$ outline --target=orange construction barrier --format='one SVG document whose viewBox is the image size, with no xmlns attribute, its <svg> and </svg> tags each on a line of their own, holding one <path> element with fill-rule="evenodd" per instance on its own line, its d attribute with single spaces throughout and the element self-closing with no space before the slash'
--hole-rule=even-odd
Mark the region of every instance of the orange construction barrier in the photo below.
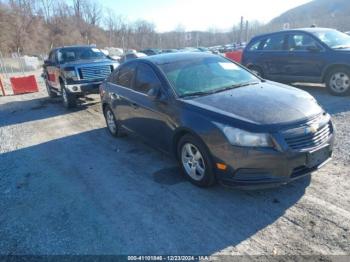
<svg viewBox="0 0 350 262">
<path fill-rule="evenodd" d="M 241 63 L 242 60 L 243 50 L 236 50 L 238 51 L 234 51 L 225 53 L 225 56 L 230 59 L 238 63 Z"/>
<path fill-rule="evenodd" d="M 12 87 L 14 95 L 28 93 L 38 92 L 38 86 L 34 75 L 29 75 L 31 76 L 21 77 L 11 77 L 10 80 Z"/>
</svg>

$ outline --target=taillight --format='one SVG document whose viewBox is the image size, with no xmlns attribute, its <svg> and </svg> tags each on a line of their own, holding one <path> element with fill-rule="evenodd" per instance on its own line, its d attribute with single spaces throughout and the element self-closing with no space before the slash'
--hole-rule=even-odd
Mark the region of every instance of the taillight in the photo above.
<svg viewBox="0 0 350 262">
<path fill-rule="evenodd" d="M 99 91 L 101 98 L 104 96 L 105 92 L 104 87 L 104 83 L 102 83 L 101 85 L 100 83 L 99 90 Z"/>
</svg>

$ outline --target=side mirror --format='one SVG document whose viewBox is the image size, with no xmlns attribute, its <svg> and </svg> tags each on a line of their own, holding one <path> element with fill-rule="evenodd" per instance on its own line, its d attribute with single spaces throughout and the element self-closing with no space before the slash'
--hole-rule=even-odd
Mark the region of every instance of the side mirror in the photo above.
<svg viewBox="0 0 350 262">
<path fill-rule="evenodd" d="M 44 60 L 44 64 L 45 66 L 49 66 L 53 64 L 50 60 Z"/>
<path fill-rule="evenodd" d="M 317 52 L 321 51 L 321 49 L 315 45 L 310 45 L 312 46 L 308 46 L 307 49 L 308 51 L 313 52 Z"/>
</svg>

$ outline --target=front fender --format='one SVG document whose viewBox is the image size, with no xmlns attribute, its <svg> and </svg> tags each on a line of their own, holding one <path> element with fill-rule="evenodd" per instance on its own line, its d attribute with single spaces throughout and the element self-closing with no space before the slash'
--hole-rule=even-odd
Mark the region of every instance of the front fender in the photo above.
<svg viewBox="0 0 350 262">
<path fill-rule="evenodd" d="M 177 150 L 177 145 L 179 140 L 183 135 L 188 134 L 195 136 L 201 140 L 205 145 L 213 158 L 218 158 L 217 154 L 219 148 L 224 145 L 227 144 L 224 135 L 219 127 L 210 119 L 201 115 L 197 114 L 194 112 L 189 114 L 188 113 L 182 117 L 182 122 L 181 126 L 175 129 L 175 133 L 173 141 L 173 149 L 175 154 Z"/>
</svg>

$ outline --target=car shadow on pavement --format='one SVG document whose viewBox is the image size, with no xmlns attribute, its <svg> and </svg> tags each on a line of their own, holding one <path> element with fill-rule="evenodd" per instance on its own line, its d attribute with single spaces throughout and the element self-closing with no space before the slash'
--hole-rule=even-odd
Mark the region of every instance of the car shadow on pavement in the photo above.
<svg viewBox="0 0 350 262">
<path fill-rule="evenodd" d="M 7 254 L 173 254 L 186 254 L 209 255 L 230 247 L 235 247 L 284 216 L 285 212 L 302 198 L 310 182 L 309 177 L 275 189 L 256 191 L 243 191 L 217 186 L 207 189 L 197 188 L 182 178 L 174 166 L 174 161 L 131 137 L 115 139 L 108 135 L 105 129 L 101 128 L 19 149 L 0 155 L 0 195 L 1 199 L 0 204 L 0 254 Z M 275 227 L 277 235 L 284 234 L 283 228 Z"/>
<path fill-rule="evenodd" d="M 69 109 L 65 109 L 62 104 L 61 99 L 59 98 L 52 99 L 48 97 L 38 98 L 30 100 L 16 101 L 5 103 L 0 106 L 0 127 L 11 125 L 24 123 L 32 121 L 41 120 L 61 115 L 69 114 L 73 112 L 84 110 L 92 105 L 100 103 L 99 101 L 95 100 L 85 103 L 80 101 L 76 108 Z M 33 111 L 38 111 L 34 114 Z"/>
<path fill-rule="evenodd" d="M 329 94 L 324 86 L 320 85 L 296 85 L 294 86 L 308 92 L 315 97 L 318 102 L 326 111 L 332 115 L 336 114 L 350 111 L 350 96 L 339 97 Z"/>
</svg>

